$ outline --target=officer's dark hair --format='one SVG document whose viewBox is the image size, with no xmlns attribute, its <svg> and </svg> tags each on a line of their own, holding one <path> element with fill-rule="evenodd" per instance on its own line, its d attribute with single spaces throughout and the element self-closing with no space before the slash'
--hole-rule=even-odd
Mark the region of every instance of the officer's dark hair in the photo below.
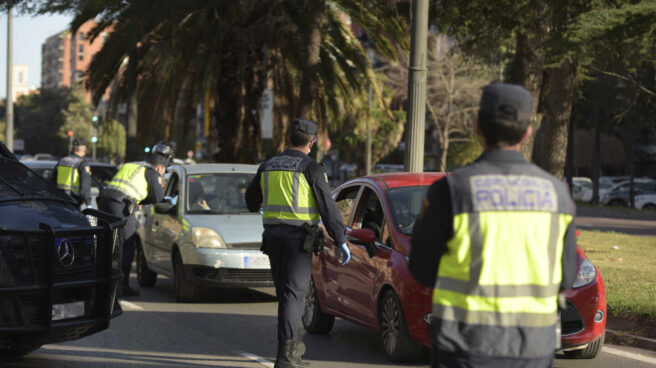
<svg viewBox="0 0 656 368">
<path fill-rule="evenodd" d="M 481 132 L 485 139 L 487 146 L 491 148 L 510 146 L 520 143 L 525 134 L 530 122 L 530 118 L 532 113 L 533 97 L 526 89 L 518 85 L 499 83 L 493 83 L 484 87 L 478 114 L 478 125 Z"/>
<path fill-rule="evenodd" d="M 291 146 L 296 147 L 301 147 L 305 146 L 310 143 L 314 138 L 315 140 L 315 136 L 313 135 L 306 134 L 298 131 L 292 131 L 290 135 L 290 142 Z"/>
<path fill-rule="evenodd" d="M 519 143 L 525 134 L 528 127 L 528 122 L 521 122 L 495 117 L 490 114 L 480 111 L 479 110 L 478 119 L 478 125 L 485 139 L 486 144 L 490 147 L 502 147 L 515 145 Z"/>
</svg>

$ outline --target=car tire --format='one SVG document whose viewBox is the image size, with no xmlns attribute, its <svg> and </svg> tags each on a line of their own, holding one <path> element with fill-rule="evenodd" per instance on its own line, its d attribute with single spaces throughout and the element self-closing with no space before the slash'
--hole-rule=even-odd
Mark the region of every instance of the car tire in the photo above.
<svg viewBox="0 0 656 368">
<path fill-rule="evenodd" d="M 624 207 L 626 206 L 623 200 L 619 199 L 613 199 L 609 201 L 608 205 L 611 206 L 620 207 Z"/>
<path fill-rule="evenodd" d="M 394 291 L 388 290 L 384 295 L 379 307 L 379 321 L 381 340 L 383 346 L 383 350 L 387 359 L 394 362 L 400 362 L 418 359 L 421 355 L 422 351 L 422 346 L 414 342 L 409 336 L 407 324 L 401 302 Z"/>
<path fill-rule="evenodd" d="M 656 210 L 656 205 L 651 203 L 647 203 L 649 204 L 645 204 L 642 208 L 642 209 L 647 210 Z"/>
<path fill-rule="evenodd" d="M 175 297 L 178 302 L 190 302 L 194 301 L 197 297 L 197 286 L 192 284 L 186 280 L 186 277 L 184 271 L 184 266 L 180 255 L 176 252 L 173 257 L 174 281 L 174 285 Z"/>
<path fill-rule="evenodd" d="M 604 344 L 605 336 L 605 332 L 596 340 L 588 344 L 585 348 L 576 350 L 565 351 L 564 353 L 566 357 L 573 359 L 591 359 L 596 357 L 601 350 Z"/>
<path fill-rule="evenodd" d="M 137 250 L 136 260 L 137 278 L 139 285 L 143 287 L 154 287 L 156 283 L 157 279 L 157 274 L 149 269 L 145 257 L 145 255 L 141 246 L 142 245 L 138 245 Z"/>
<path fill-rule="evenodd" d="M 312 278 L 305 298 L 305 306 L 302 318 L 302 323 L 306 331 L 312 334 L 325 334 L 329 333 L 333 326 L 335 321 L 335 317 L 331 315 L 324 313 L 321 308 L 315 284 Z"/>
</svg>

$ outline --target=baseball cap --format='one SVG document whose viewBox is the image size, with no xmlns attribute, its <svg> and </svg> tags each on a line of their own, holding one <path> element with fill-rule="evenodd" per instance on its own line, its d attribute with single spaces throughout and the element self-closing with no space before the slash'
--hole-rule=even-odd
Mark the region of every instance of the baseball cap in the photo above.
<svg viewBox="0 0 656 368">
<path fill-rule="evenodd" d="M 309 135 L 316 136 L 317 132 L 317 125 L 313 121 L 299 118 L 293 119 L 292 128 L 292 132 L 298 132 Z"/>
<path fill-rule="evenodd" d="M 480 105 L 479 112 L 489 118 L 493 118 L 522 123 L 524 125 L 528 125 L 533 109 L 533 96 L 523 87 L 518 85 L 502 83 L 494 83 L 484 87 Z"/>
<path fill-rule="evenodd" d="M 72 142 L 72 146 L 86 146 L 86 142 L 84 138 L 75 138 Z"/>
</svg>

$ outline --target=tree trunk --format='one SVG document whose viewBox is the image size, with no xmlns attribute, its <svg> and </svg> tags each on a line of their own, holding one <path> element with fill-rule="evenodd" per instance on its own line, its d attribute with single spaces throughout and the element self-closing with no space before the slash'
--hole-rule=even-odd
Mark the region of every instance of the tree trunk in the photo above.
<svg viewBox="0 0 656 368">
<path fill-rule="evenodd" d="M 308 20 L 309 28 L 307 31 L 307 37 L 305 47 L 305 66 L 303 70 L 297 115 L 299 117 L 308 119 L 312 119 L 312 104 L 318 87 L 317 82 L 317 72 L 320 62 L 320 50 L 322 35 L 322 27 L 324 15 L 326 8 L 325 0 L 308 0 Z"/>
<path fill-rule="evenodd" d="M 537 145 L 540 148 L 533 151 L 533 157 L 536 164 L 559 179 L 563 177 L 567 153 L 568 130 L 576 90 L 578 85 L 576 75 L 576 67 L 573 62 L 567 61 L 560 66 L 549 71 L 548 88 L 545 93 L 544 101 L 545 121 L 541 127 L 542 133 L 535 138 L 540 140 Z"/>
<path fill-rule="evenodd" d="M 544 41 L 548 33 L 547 16 L 547 4 L 540 1 L 540 5 L 535 7 L 534 10 L 537 14 L 533 16 L 539 20 L 534 24 L 534 28 L 522 33 L 517 34 L 516 52 L 511 69 L 511 73 L 510 82 L 525 87 L 534 97 L 533 115 L 531 121 L 535 133 L 539 128 L 539 119 L 537 119 L 537 114 L 543 77 L 545 57 Z M 531 160 L 534 141 L 534 137 L 532 136 L 521 146 L 521 151 L 527 160 Z"/>
</svg>

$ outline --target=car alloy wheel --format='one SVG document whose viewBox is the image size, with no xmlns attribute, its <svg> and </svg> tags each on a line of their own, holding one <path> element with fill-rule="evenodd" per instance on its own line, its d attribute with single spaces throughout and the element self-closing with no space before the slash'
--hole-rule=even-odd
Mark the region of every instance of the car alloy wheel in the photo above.
<svg viewBox="0 0 656 368">
<path fill-rule="evenodd" d="M 416 343 L 410 338 L 405 317 L 400 301 L 394 291 L 388 290 L 384 295 L 379 312 L 380 332 L 384 351 L 387 359 L 397 362 L 412 360 L 417 359 L 421 354 L 422 350 L 422 346 Z"/>
<path fill-rule="evenodd" d="M 310 333 L 315 334 L 326 334 L 331 330 L 334 324 L 335 317 L 327 314 L 322 311 L 319 301 L 315 284 L 312 278 L 305 297 L 305 303 L 304 312 L 302 318 L 303 327 Z"/>
<path fill-rule="evenodd" d="M 384 304 L 381 319 L 381 333 L 383 338 L 383 342 L 385 350 L 388 355 L 393 355 L 396 350 L 397 350 L 399 337 L 399 315 L 397 306 L 393 298 L 387 298 Z"/>
</svg>

